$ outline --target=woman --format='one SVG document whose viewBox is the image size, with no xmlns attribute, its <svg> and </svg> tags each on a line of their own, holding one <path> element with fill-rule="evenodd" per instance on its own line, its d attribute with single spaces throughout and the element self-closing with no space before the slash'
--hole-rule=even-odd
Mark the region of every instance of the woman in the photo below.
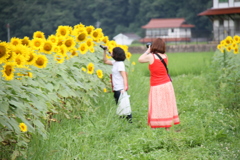
<svg viewBox="0 0 240 160">
<path fill-rule="evenodd" d="M 141 63 L 149 63 L 150 77 L 150 89 L 149 96 L 148 119 L 148 125 L 152 128 L 164 128 L 168 131 L 172 124 L 179 124 L 180 122 L 179 120 L 177 108 L 175 95 L 172 83 L 170 78 L 168 75 L 166 68 L 158 56 L 161 56 L 163 60 L 164 60 L 167 65 L 168 61 L 167 56 L 165 53 L 165 42 L 160 38 L 158 38 L 153 41 L 152 45 L 148 47 L 147 51 L 140 56 L 138 60 Z"/>
<path fill-rule="evenodd" d="M 114 60 L 112 61 L 108 60 L 106 56 L 107 48 L 104 49 L 104 51 L 103 60 L 105 64 L 112 65 L 112 81 L 114 96 L 117 105 L 121 93 L 123 93 L 127 91 L 128 89 L 128 82 L 127 75 L 125 71 L 125 66 L 124 61 L 126 58 L 125 53 L 123 49 L 119 47 L 115 47 L 112 52 L 111 55 Z M 132 123 L 132 115 L 130 112 L 126 117 L 129 122 Z"/>
</svg>

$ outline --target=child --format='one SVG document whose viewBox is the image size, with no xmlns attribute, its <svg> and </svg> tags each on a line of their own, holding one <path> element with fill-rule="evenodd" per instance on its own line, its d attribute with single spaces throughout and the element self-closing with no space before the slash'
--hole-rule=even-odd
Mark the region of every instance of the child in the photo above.
<svg viewBox="0 0 240 160">
<path fill-rule="evenodd" d="M 121 93 L 123 93 L 127 91 L 128 89 L 128 84 L 127 75 L 125 71 L 125 68 L 124 61 L 126 58 L 125 53 L 123 49 L 119 47 L 115 47 L 112 52 L 111 55 L 114 60 L 112 61 L 108 60 L 106 56 L 107 48 L 107 46 L 104 50 L 103 60 L 105 64 L 112 65 L 112 81 L 114 96 L 117 105 Z M 132 114 L 130 114 L 126 116 L 126 118 L 131 124 L 132 122 Z"/>
</svg>

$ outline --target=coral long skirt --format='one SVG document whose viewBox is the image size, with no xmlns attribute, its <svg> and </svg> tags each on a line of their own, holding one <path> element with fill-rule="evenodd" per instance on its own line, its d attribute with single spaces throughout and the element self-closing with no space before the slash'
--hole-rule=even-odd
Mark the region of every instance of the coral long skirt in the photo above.
<svg viewBox="0 0 240 160">
<path fill-rule="evenodd" d="M 178 124 L 180 123 L 178 115 L 178 111 L 177 108 L 175 95 L 174 90 L 172 83 L 173 82 L 170 82 L 156 86 L 152 86 L 150 87 L 149 98 L 148 118 L 148 124 L 151 128 L 170 127 L 174 124 Z"/>
</svg>

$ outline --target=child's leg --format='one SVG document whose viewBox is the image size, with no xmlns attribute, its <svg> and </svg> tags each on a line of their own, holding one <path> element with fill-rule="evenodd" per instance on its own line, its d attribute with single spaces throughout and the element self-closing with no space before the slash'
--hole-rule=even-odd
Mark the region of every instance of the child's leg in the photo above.
<svg viewBox="0 0 240 160">
<path fill-rule="evenodd" d="M 119 96 L 120 98 L 121 91 L 114 91 L 114 97 L 116 104 L 118 104 Z"/>
</svg>

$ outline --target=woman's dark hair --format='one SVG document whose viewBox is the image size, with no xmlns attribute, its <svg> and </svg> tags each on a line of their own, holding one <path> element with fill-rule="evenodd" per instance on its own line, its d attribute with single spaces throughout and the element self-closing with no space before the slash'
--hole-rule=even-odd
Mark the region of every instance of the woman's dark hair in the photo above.
<svg viewBox="0 0 240 160">
<path fill-rule="evenodd" d="M 164 54 L 165 52 L 165 47 L 166 49 L 165 42 L 162 40 L 164 39 L 158 38 L 154 40 L 151 46 L 150 52 L 153 53 L 160 53 Z"/>
<path fill-rule="evenodd" d="M 125 53 L 123 49 L 119 47 L 115 47 L 113 50 L 112 58 L 117 61 L 123 61 L 127 58 L 126 57 Z"/>
</svg>

